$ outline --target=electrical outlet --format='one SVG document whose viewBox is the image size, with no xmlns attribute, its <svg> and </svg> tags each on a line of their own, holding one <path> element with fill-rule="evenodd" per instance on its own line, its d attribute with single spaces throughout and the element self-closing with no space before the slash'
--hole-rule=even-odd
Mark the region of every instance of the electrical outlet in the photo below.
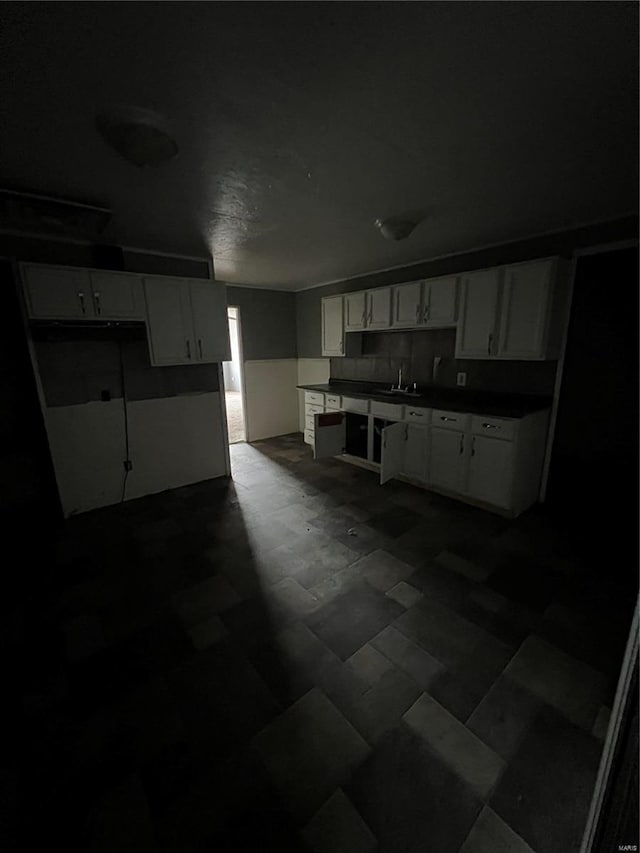
<svg viewBox="0 0 640 853">
<path fill-rule="evenodd" d="M 132 461 L 130 460 L 124 460 L 123 462 L 124 468 L 126 472 L 132 471 L 133 465 Z"/>
<path fill-rule="evenodd" d="M 460 386 L 466 386 L 466 379 L 467 375 L 466 372 L 458 372 L 457 375 L 457 385 Z"/>
</svg>

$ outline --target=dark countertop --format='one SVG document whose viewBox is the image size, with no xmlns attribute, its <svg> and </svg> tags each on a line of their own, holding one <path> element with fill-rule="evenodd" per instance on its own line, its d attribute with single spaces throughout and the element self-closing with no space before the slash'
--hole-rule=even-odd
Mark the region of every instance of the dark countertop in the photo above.
<svg viewBox="0 0 640 853">
<path fill-rule="evenodd" d="M 296 386 L 301 389 L 357 398 L 365 398 L 383 402 L 420 406 L 499 417 L 517 418 L 551 407 L 552 399 L 550 395 L 521 394 L 428 386 L 420 389 L 417 395 L 399 395 L 380 394 L 381 390 L 388 389 L 389 385 L 343 381 L 331 381 L 327 384 L 305 385 Z"/>
</svg>

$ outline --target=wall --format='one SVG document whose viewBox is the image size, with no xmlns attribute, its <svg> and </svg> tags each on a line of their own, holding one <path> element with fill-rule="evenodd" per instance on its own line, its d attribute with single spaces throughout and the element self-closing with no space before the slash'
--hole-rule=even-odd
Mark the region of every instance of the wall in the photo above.
<svg viewBox="0 0 640 853">
<path fill-rule="evenodd" d="M 126 329 L 32 329 L 33 349 L 40 384 L 44 417 L 62 505 L 65 515 L 122 500 L 125 456 L 121 370 L 124 366 L 130 441 L 129 457 L 134 463 L 127 480 L 126 499 L 227 473 L 228 452 L 224 439 L 223 407 L 219 395 L 217 364 L 157 368 L 150 365 L 144 325 Z M 208 278 L 210 269 L 207 261 L 153 255 L 133 250 L 0 235 L 0 251 L 17 260 L 104 268 L 182 276 Z"/>
<path fill-rule="evenodd" d="M 467 387 L 480 390 L 545 394 L 552 394 L 555 380 L 556 362 L 455 360 L 455 329 L 431 330 L 390 332 L 369 332 L 362 335 L 363 347 L 361 358 L 332 358 L 330 371 L 332 379 L 353 380 L 372 382 L 397 383 L 400 366 L 403 373 L 403 384 L 415 382 L 420 386 L 433 385 L 444 387 L 456 387 L 457 371 L 467 372 Z M 433 367 L 436 355 L 442 358 L 435 375 Z"/>
<path fill-rule="evenodd" d="M 299 425 L 297 390 L 297 351 L 295 297 L 294 293 L 263 289 L 227 286 L 227 305 L 238 307 L 243 351 L 245 382 L 245 416 L 248 442 L 264 438 L 298 431 Z"/>
<path fill-rule="evenodd" d="M 321 322 L 320 301 L 323 296 L 372 288 L 423 278 L 459 273 L 469 270 L 557 255 L 569 257 L 575 249 L 630 238 L 638 238 L 638 216 L 631 216 L 626 218 L 600 224 L 532 238 L 485 249 L 428 261 L 398 269 L 375 273 L 296 293 L 296 317 L 298 352 L 299 358 L 316 358 L 321 356 Z"/>
</svg>

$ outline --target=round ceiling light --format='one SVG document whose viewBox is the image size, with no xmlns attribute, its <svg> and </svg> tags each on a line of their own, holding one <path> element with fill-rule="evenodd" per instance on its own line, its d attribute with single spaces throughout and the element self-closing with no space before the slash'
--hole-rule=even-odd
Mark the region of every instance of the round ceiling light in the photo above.
<svg viewBox="0 0 640 853">
<path fill-rule="evenodd" d="M 377 219 L 375 225 L 386 239 L 397 241 L 407 238 L 413 231 L 418 223 L 412 221 L 394 218 L 390 218 L 385 220 Z"/>
<path fill-rule="evenodd" d="M 105 141 L 123 157 L 128 161 L 139 167 L 156 165 L 173 158 L 178 152 L 178 145 L 171 135 L 165 119 L 153 111 L 136 107 L 119 106 L 98 115 L 96 119 L 96 126 Z"/>
</svg>

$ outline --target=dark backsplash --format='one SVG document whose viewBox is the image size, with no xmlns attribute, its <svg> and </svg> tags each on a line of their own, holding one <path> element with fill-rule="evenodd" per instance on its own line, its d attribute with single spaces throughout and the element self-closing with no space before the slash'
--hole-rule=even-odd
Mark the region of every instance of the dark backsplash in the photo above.
<svg viewBox="0 0 640 853">
<path fill-rule="evenodd" d="M 397 383 L 399 367 L 403 368 L 403 384 L 416 382 L 419 387 L 434 384 L 441 387 L 456 387 L 457 372 L 467 372 L 466 387 L 478 390 L 546 394 L 553 393 L 557 363 L 553 361 L 540 362 L 526 361 L 491 361 L 455 359 L 455 329 L 397 332 L 369 332 L 362 335 L 363 345 L 362 356 L 358 358 L 331 358 L 330 379 L 393 383 Z M 433 378 L 433 363 L 436 356 L 442 357 L 435 382 Z"/>
</svg>

